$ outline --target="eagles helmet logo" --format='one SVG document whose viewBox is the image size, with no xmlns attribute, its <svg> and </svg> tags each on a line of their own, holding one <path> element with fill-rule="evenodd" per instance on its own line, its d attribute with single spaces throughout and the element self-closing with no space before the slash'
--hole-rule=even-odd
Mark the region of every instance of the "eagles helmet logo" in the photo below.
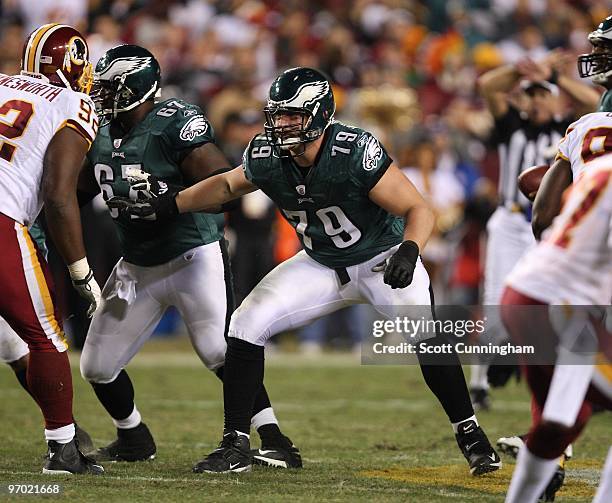
<svg viewBox="0 0 612 503">
<path fill-rule="evenodd" d="M 372 136 L 366 142 L 363 158 L 363 170 L 370 171 L 376 169 L 378 165 L 378 162 L 382 159 L 383 155 L 383 150 L 381 146 L 376 138 Z"/>
<path fill-rule="evenodd" d="M 208 129 L 208 123 L 202 115 L 198 115 L 191 118 L 182 128 L 179 135 L 180 139 L 184 141 L 191 141 L 197 137 L 205 134 Z"/>
<path fill-rule="evenodd" d="M 112 60 L 108 66 L 98 72 L 98 78 L 105 80 L 111 80 L 114 76 L 128 75 L 136 73 L 151 64 L 152 57 L 125 57 Z"/>
<path fill-rule="evenodd" d="M 326 81 L 317 81 L 303 84 L 291 98 L 283 101 L 277 101 L 269 100 L 269 104 L 272 105 L 282 107 L 290 107 L 303 108 L 323 98 L 329 91 L 329 83 Z"/>
</svg>

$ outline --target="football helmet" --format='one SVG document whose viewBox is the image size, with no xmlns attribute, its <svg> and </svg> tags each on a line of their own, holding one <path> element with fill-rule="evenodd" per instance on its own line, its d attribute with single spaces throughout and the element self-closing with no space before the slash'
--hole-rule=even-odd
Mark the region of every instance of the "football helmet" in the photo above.
<svg viewBox="0 0 612 503">
<path fill-rule="evenodd" d="M 75 29 L 67 25 L 53 23 L 42 26 L 31 33 L 27 38 L 23 48 L 21 66 L 21 74 L 42 78 L 54 85 L 71 89 L 89 94 L 92 86 L 93 78 L 92 66 L 89 60 L 89 49 L 84 37 Z"/>
<path fill-rule="evenodd" d="M 609 16 L 593 31 L 588 36 L 589 41 L 593 46 L 593 51 L 589 54 L 583 54 L 578 57 L 578 69 L 579 73 L 582 78 L 589 77 L 594 82 L 598 84 L 604 85 L 612 75 L 612 16 Z"/>
<path fill-rule="evenodd" d="M 91 96 L 96 106 L 96 111 L 103 124 L 119 114 L 133 109 L 147 100 L 158 98 L 161 94 L 161 76 L 160 65 L 153 55 L 145 48 L 134 45 L 120 45 L 107 51 L 96 65 L 94 75 L 94 84 Z"/>
<path fill-rule="evenodd" d="M 268 142 L 273 146 L 286 150 L 296 145 L 311 142 L 321 136 L 332 121 L 335 111 L 335 102 L 332 89 L 329 81 L 322 73 L 314 69 L 303 67 L 297 67 L 285 71 L 275 79 L 270 88 L 267 106 L 263 109 L 267 119 L 264 128 Z M 300 116 L 302 120 L 298 123 L 280 124 L 279 117 L 283 115 Z"/>
</svg>

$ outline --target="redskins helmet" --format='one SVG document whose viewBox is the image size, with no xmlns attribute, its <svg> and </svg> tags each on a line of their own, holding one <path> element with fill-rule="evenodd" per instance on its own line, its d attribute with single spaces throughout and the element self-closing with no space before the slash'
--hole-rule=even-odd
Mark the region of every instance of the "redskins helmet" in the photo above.
<svg viewBox="0 0 612 503">
<path fill-rule="evenodd" d="M 298 144 L 302 144 L 310 142 L 321 136 L 332 121 L 335 111 L 335 102 L 330 82 L 322 73 L 314 69 L 303 67 L 297 67 L 285 71 L 275 79 L 270 88 L 268 101 L 264 110 L 266 117 L 265 130 L 267 139 L 270 144 L 284 150 Z M 276 117 L 280 114 L 302 115 L 301 124 L 286 126 L 276 125 Z"/>
<path fill-rule="evenodd" d="M 587 36 L 589 41 L 593 46 L 593 51 L 589 54 L 583 54 L 578 57 L 578 67 L 579 73 L 582 78 L 589 77 L 594 82 L 598 84 L 605 85 L 612 76 L 612 16 L 609 17 L 602 21 L 596 29 Z"/>
<path fill-rule="evenodd" d="M 42 26 L 31 33 L 28 37 L 24 45 L 21 64 L 22 74 L 46 78 L 51 84 L 89 94 L 93 81 L 93 70 L 89 58 L 88 47 L 84 37 L 75 29 L 67 25 L 53 23 Z"/>
</svg>

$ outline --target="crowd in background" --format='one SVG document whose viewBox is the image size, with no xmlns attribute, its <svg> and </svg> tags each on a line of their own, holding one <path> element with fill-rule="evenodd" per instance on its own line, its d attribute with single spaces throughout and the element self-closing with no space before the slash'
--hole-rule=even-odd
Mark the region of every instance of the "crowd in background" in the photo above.
<svg viewBox="0 0 612 503">
<path fill-rule="evenodd" d="M 487 70 L 528 58 L 540 61 L 556 49 L 565 63 L 560 70 L 576 76 L 575 55 L 591 51 L 586 35 L 612 11 L 607 0 L 283 0 L 2 0 L 0 73 L 18 74 L 23 41 L 30 31 L 49 21 L 61 21 L 78 27 L 87 36 L 93 63 L 108 49 L 121 43 L 134 43 L 148 48 L 161 63 L 164 97 L 179 97 L 200 105 L 214 127 L 218 144 L 233 164 L 238 165 L 247 142 L 264 127 L 262 109 L 270 83 L 277 73 L 293 65 L 319 68 L 331 77 L 337 104 L 336 118 L 372 131 L 381 139 L 397 163 L 432 203 L 437 213 L 437 227 L 424 254 L 439 302 L 473 304 L 479 301 L 483 264 L 484 225 L 496 203 L 497 155 L 489 140 L 493 122 L 477 92 L 477 77 Z M 238 298 L 242 299 L 268 270 L 297 251 L 300 244 L 265 195 L 257 192 L 244 197 L 238 210 L 228 214 L 227 236 L 230 240 Z M 102 203 L 86 216 L 97 230 L 88 236 L 90 255 L 98 255 L 96 274 L 102 282 L 119 253 Z M 323 323 L 313 337 L 312 329 L 304 339 L 318 344 L 338 332 L 336 323 Z M 560 95 L 559 110 L 568 106 Z"/>
</svg>

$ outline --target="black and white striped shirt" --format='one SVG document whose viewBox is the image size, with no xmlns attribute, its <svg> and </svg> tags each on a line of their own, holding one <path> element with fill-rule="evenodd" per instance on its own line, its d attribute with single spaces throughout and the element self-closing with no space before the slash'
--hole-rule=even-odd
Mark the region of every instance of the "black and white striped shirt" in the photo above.
<svg viewBox="0 0 612 503">
<path fill-rule="evenodd" d="M 556 153 L 556 146 L 565 133 L 567 126 L 572 122 L 573 118 L 562 118 L 555 117 L 548 123 L 537 125 L 531 122 L 516 108 L 510 105 L 506 114 L 495 119 L 494 140 L 497 145 L 499 154 L 499 179 L 498 186 L 499 204 L 511 209 L 528 207 L 529 201 L 519 192 L 517 178 L 521 172 L 535 165 L 548 164 L 554 157 Z"/>
</svg>

